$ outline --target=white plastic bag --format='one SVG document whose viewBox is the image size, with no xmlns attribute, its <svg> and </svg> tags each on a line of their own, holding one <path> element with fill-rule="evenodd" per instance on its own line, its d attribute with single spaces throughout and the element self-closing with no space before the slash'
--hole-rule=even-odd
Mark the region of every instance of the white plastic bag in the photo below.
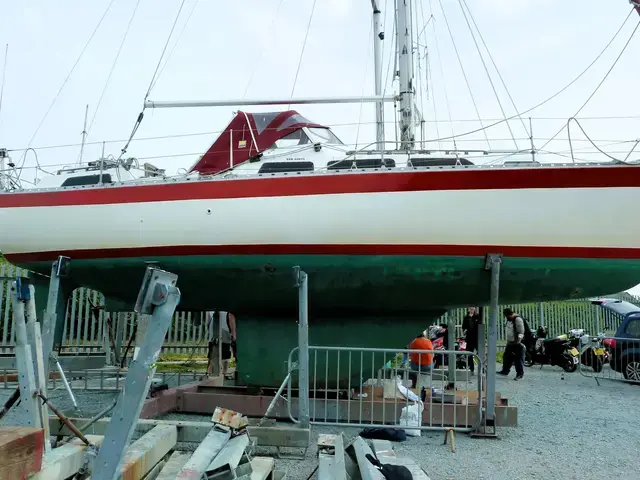
<svg viewBox="0 0 640 480">
<path fill-rule="evenodd" d="M 417 437 L 421 437 L 421 431 L 419 428 L 422 422 L 422 415 L 424 407 L 421 401 L 414 404 L 403 407 L 401 413 L 399 424 L 404 429 L 407 436 Z"/>
</svg>

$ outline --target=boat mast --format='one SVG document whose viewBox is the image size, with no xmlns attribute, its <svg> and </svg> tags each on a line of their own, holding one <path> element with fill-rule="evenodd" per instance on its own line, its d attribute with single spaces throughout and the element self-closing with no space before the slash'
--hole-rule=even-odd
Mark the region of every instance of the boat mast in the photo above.
<svg viewBox="0 0 640 480">
<path fill-rule="evenodd" d="M 375 81 L 375 95 L 382 98 L 382 67 L 383 45 L 384 35 L 382 21 L 382 13 L 378 6 L 380 0 L 371 0 L 373 12 L 373 25 L 374 35 L 373 39 L 374 45 L 374 59 Z M 381 150 L 385 149 L 384 114 L 384 106 L 382 101 L 376 103 L 376 136 L 377 148 Z"/>
<path fill-rule="evenodd" d="M 399 59 L 399 88 L 400 110 L 400 120 L 401 148 L 405 150 L 410 150 L 414 147 L 415 137 L 414 112 L 414 89 L 413 66 L 413 42 L 411 6 L 411 0 L 396 0 L 396 7 L 397 11 L 396 20 L 397 24 L 396 29 L 396 36 L 397 48 Z"/>
</svg>

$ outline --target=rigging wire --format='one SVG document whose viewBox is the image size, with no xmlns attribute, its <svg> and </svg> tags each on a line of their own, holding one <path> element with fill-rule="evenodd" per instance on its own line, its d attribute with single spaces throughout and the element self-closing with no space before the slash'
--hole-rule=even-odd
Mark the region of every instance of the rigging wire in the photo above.
<svg viewBox="0 0 640 480">
<path fill-rule="evenodd" d="M 187 19 L 183 25 L 181 30 L 166 60 L 160 69 L 157 75 L 156 79 L 151 87 L 152 90 L 159 79 L 170 60 L 185 31 L 196 8 L 200 0 L 196 0 L 187 18 Z"/>
<path fill-rule="evenodd" d="M 174 31 L 178 21 L 186 0 L 182 0 L 174 21 L 164 46 L 151 80 L 147 91 L 144 98 L 146 100 L 159 77 L 158 72 Z M 190 18 L 197 4 L 197 0 L 189 16 Z M 184 27 L 186 27 L 186 22 L 185 24 L 182 31 L 184 31 Z M 168 63 L 169 56 L 167 60 Z"/>
<path fill-rule="evenodd" d="M 1 122 L 1 118 L 3 99 L 5 80 L 7 63 L 8 55 L 8 50 L 9 46 L 10 45 L 6 44 L 5 51 L 2 74 L 2 79 L 0 83 L 0 120 Z"/>
<path fill-rule="evenodd" d="M 505 110 L 500 99 L 486 63 L 481 51 L 479 45 L 468 18 L 467 14 L 463 8 L 462 9 L 463 15 L 474 43 L 488 79 L 502 114 L 505 120 L 508 129 L 513 139 L 517 151 L 519 147 L 516 140 L 510 124 L 509 124 Z"/>
<path fill-rule="evenodd" d="M 478 119 L 480 123 L 481 127 L 484 127 L 477 104 L 470 85 L 467 75 L 454 38 L 453 34 L 448 21 L 447 16 L 442 3 L 442 0 L 438 0 L 445 21 L 454 49 L 457 59 L 462 71 L 465 82 L 471 97 L 472 103 L 476 112 Z M 491 145 L 488 138 L 486 128 L 483 132 L 488 145 L 489 149 L 491 149 Z"/>
<path fill-rule="evenodd" d="M 470 19 L 473 24 L 495 70 L 515 111 L 518 112 L 519 110 L 516 105 L 503 78 L 491 53 L 485 41 L 481 31 L 478 26 L 472 13 L 466 1 L 467 0 L 458 0 L 463 2 L 469 14 Z M 518 115 L 524 130 L 527 134 L 528 137 L 532 136 L 522 117 L 522 115 Z M 461 6 L 462 9 L 462 3 Z"/>
<path fill-rule="evenodd" d="M 425 62 L 426 72 L 425 79 L 427 86 L 427 100 L 431 99 L 433 110 L 433 115 L 435 124 L 436 136 L 440 138 L 439 124 L 436 105 L 435 95 L 433 91 L 428 85 L 433 85 L 433 78 L 432 73 L 431 58 L 429 54 L 428 42 L 425 32 L 425 44 L 424 48 L 425 52 Z M 428 20 L 424 22 L 424 6 L 421 0 L 420 5 L 422 19 L 425 25 L 424 30 L 426 26 L 436 19 L 433 15 L 432 5 L 430 0 L 430 15 Z M 442 147 L 441 142 L 437 141 L 440 149 Z M 427 123 L 431 123 L 431 121 L 425 121 L 423 118 L 423 122 Z M 426 140 L 422 139 L 423 143 Z M 433 28 L 435 29 L 435 24 Z"/>
<path fill-rule="evenodd" d="M 242 99 L 246 98 L 247 94 L 253 78 L 257 70 L 258 65 L 262 58 L 265 48 L 264 43 L 261 48 L 257 59 L 254 63 L 254 67 L 252 71 L 246 86 Z M 281 8 L 285 0 L 280 0 L 277 7 L 276 11 L 272 19 L 267 31 L 272 32 L 274 26 Z"/>
<path fill-rule="evenodd" d="M 566 126 L 568 135 L 570 149 L 571 159 L 575 162 L 573 145 L 572 144 L 570 129 L 570 124 L 572 120 L 576 123 L 586 138 L 596 150 L 607 157 L 617 162 L 627 163 L 628 158 L 635 149 L 638 144 L 640 140 L 636 141 L 635 145 L 632 148 L 625 159 L 621 160 L 616 158 L 604 151 L 591 139 L 577 119 L 573 117 L 568 119 Z"/>
<path fill-rule="evenodd" d="M 369 62 L 372 52 L 370 48 L 367 48 L 368 54 L 366 55 L 366 59 L 363 78 L 362 80 L 363 82 L 361 97 L 362 100 L 365 96 L 365 92 L 367 84 L 367 73 Z M 360 127 L 362 122 L 362 118 L 364 102 L 361 100 L 360 104 L 358 121 L 357 124 L 355 144 L 357 149 L 359 135 L 360 131 Z M 369 39 L 371 37 L 375 20 L 376 19 L 372 18 L 368 35 Z"/>
<path fill-rule="evenodd" d="M 627 41 L 620 52 L 616 58 L 614 62 L 598 85 L 596 87 L 591 94 L 573 116 L 569 119 L 574 118 L 582 111 L 595 95 L 607 79 L 611 73 L 618 63 L 620 59 L 626 50 L 631 41 L 640 27 L 640 21 L 639 21 L 629 37 Z M 550 141 L 554 139 L 567 127 L 569 122 L 567 122 L 567 125 L 565 125 L 548 141 L 540 148 L 544 148 Z M 634 9 L 630 12 L 633 13 Z"/>
<path fill-rule="evenodd" d="M 548 103 L 563 93 L 587 73 L 591 68 L 602 56 L 615 40 L 622 30 L 633 12 L 633 9 L 608 43 L 603 49 L 589 65 L 568 84 L 563 88 L 551 96 L 523 112 L 520 112 L 505 119 L 496 120 L 496 122 L 484 127 L 484 128 L 488 129 L 501 124 L 510 120 L 526 114 Z M 470 135 L 484 130 L 481 128 L 465 132 L 457 135 L 457 138 Z M 452 137 L 441 137 L 435 140 L 443 141 L 452 139 Z"/>
<path fill-rule="evenodd" d="M 105 94 L 118 61 L 120 55 L 127 37 L 130 31 L 132 24 L 141 1 L 142 0 L 137 0 L 131 16 L 113 62 L 106 81 L 95 109 L 91 120 L 88 128 L 86 136 L 88 137 L 97 115 L 103 100 Z"/>
<path fill-rule="evenodd" d="M 309 33 L 315 10 L 317 0 L 314 0 L 309 18 L 301 52 L 298 63 L 294 80 L 290 98 L 293 98 L 294 93 L 298 78 L 307 42 Z M 287 110 L 289 109 L 291 105 L 288 105 Z"/>
<path fill-rule="evenodd" d="M 443 86 L 445 101 L 447 108 L 449 119 L 449 121 L 452 133 L 452 138 L 454 146 L 457 150 L 456 137 L 455 130 L 454 130 L 450 104 L 448 96 L 447 82 L 445 77 L 444 70 L 442 62 L 442 57 L 440 52 L 437 32 L 435 29 L 437 25 L 434 18 L 433 26 L 437 57 L 443 81 Z M 431 0 L 429 0 L 430 4 L 430 9 L 433 17 L 433 9 Z"/>
<path fill-rule="evenodd" d="M 428 105 L 431 96 L 430 79 L 430 66 L 428 52 L 428 40 L 425 32 L 426 29 L 434 18 L 432 14 L 429 17 L 425 22 L 424 6 L 424 2 L 420 0 L 418 7 L 422 21 L 424 25 L 419 35 L 416 39 L 417 43 L 418 56 L 418 60 L 421 60 L 420 47 L 424 48 L 425 71 L 424 80 L 420 74 L 420 83 L 424 82 L 424 92 L 421 91 L 421 107 L 423 107 L 422 100 L 426 94 L 426 101 Z M 424 111 L 425 113 L 424 107 L 421 116 L 421 147 L 424 143 L 426 134 L 426 126 L 428 122 L 425 119 Z M 424 46 L 420 45 L 420 38 L 424 32 Z M 419 72 L 421 75 L 421 65 L 419 62 Z M 437 118 L 435 111 L 434 112 L 434 117 Z M 438 130 L 438 126 L 436 123 L 436 131 Z"/>
<path fill-rule="evenodd" d="M 79 63 L 85 52 L 112 6 L 115 0 L 111 0 L 84 46 L 72 67 L 56 94 L 37 127 L 30 140 L 27 148 L 29 148 L 43 124 L 67 83 Z M 23 155 L 17 176 L 17 179 L 20 180 L 21 171 L 25 161 L 26 155 L 26 149 L 24 155 Z"/>
<path fill-rule="evenodd" d="M 421 146 L 425 136 L 425 125 L 424 118 L 425 120 L 424 98 L 428 85 L 422 85 L 424 84 L 422 73 L 423 72 L 420 51 L 420 47 L 419 36 L 416 36 L 415 41 L 415 49 L 417 53 L 417 65 L 416 86 L 417 97 L 421 108 L 416 108 L 418 115 L 420 127 L 420 144 Z M 420 2 L 415 9 L 415 19 L 414 21 L 417 26 L 418 23 L 418 18 L 421 2 Z M 421 16 L 424 20 L 424 15 Z"/>
<path fill-rule="evenodd" d="M 397 53 L 395 40 L 390 42 L 391 46 L 390 47 L 389 57 L 383 90 L 383 96 L 385 96 L 388 87 L 390 70 L 391 70 L 391 63 L 393 58 L 395 65 L 395 60 Z M 395 3 L 394 6 L 394 13 L 393 18 L 391 38 L 393 39 L 395 37 L 396 29 L 396 17 L 397 13 L 395 9 Z M 391 81 L 391 89 L 393 84 L 393 78 L 395 78 L 395 70 L 393 77 Z"/>
<path fill-rule="evenodd" d="M 163 49 L 149 86 L 144 98 L 145 102 L 158 77 L 159 79 L 159 75 L 156 77 L 165 53 L 179 18 L 185 2 L 185 0 L 183 0 L 181 4 Z M 146 108 L 143 102 L 143 107 L 135 122 L 130 135 L 126 143 L 122 149 L 117 160 L 119 162 L 127 151 L 130 144 L 138 130 L 144 117 L 144 113 Z"/>
</svg>

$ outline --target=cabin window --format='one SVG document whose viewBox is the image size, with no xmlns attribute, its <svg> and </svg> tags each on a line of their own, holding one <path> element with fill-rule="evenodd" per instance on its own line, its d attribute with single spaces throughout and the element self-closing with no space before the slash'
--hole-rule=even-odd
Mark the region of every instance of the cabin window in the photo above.
<svg viewBox="0 0 640 480">
<path fill-rule="evenodd" d="M 474 165 L 472 162 L 464 158 L 411 158 L 410 161 L 411 166 L 416 167 L 427 167 L 444 166 L 467 165 Z"/>
<path fill-rule="evenodd" d="M 314 123 L 299 114 L 294 114 L 286 119 L 278 128 L 279 131 L 297 124 L 310 124 Z"/>
<path fill-rule="evenodd" d="M 100 175 L 93 175 L 79 176 L 71 177 L 65 180 L 61 185 L 61 187 L 81 186 L 92 185 L 97 185 L 101 183 L 106 184 L 112 183 L 111 176 L 110 174 L 104 174 Z M 99 181 L 102 177 L 102 182 Z"/>
<path fill-rule="evenodd" d="M 369 159 L 348 159 L 328 162 L 328 169 L 333 170 L 352 169 L 354 162 L 357 169 L 379 168 L 383 168 L 383 161 L 379 158 L 371 158 Z M 384 159 L 384 167 L 389 168 L 395 167 L 395 160 L 391 159 Z"/>
<path fill-rule="evenodd" d="M 260 174 L 267 173 L 280 173 L 289 172 L 312 171 L 314 170 L 314 166 L 313 162 L 299 161 L 291 161 L 287 162 L 274 162 L 264 163 L 261 167 L 258 173 Z"/>
<path fill-rule="evenodd" d="M 252 114 L 256 127 L 258 134 L 262 134 L 262 133 L 267 127 L 276 117 L 281 112 L 272 113 Z"/>
<path fill-rule="evenodd" d="M 275 141 L 273 145 L 269 149 L 285 148 L 289 147 L 293 147 L 307 144 L 311 143 L 307 135 L 302 129 L 299 129 Z"/>
<path fill-rule="evenodd" d="M 338 144 L 342 145 L 344 143 L 337 138 L 337 137 L 331 130 L 327 128 L 312 127 L 308 129 L 312 134 L 319 138 L 320 141 L 331 144 Z"/>
</svg>

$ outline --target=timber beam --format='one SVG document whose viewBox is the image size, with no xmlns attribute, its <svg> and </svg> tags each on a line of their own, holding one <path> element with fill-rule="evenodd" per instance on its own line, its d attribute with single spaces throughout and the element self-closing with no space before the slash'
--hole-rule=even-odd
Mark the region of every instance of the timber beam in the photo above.
<svg viewBox="0 0 640 480">
<path fill-rule="evenodd" d="M 307 448 L 310 443 L 310 430 L 300 428 L 294 425 L 285 425 L 257 427 L 249 425 L 247 430 L 251 438 L 256 440 L 258 446 L 273 447 Z M 177 442 L 194 443 L 200 443 L 205 439 L 212 429 L 212 422 L 190 421 L 177 421 L 140 419 L 135 427 L 136 436 L 147 432 L 158 426 L 168 425 L 177 429 Z M 50 429 L 60 435 L 71 435 L 70 430 L 56 417 L 50 415 Z M 99 420 L 87 429 L 87 433 L 98 435 L 103 435 L 110 420 L 106 418 Z M 71 421 L 75 424 L 82 424 L 86 419 L 72 417 Z"/>
</svg>

